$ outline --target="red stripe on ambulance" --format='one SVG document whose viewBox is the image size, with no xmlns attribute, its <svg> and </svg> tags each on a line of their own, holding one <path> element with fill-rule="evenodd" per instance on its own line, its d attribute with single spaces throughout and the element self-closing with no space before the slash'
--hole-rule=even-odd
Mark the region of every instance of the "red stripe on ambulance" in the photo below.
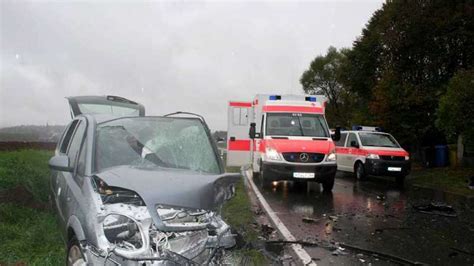
<svg viewBox="0 0 474 266">
<path fill-rule="evenodd" d="M 251 107 L 252 105 L 252 103 L 250 102 L 229 102 L 229 105 L 235 107 Z"/>
<path fill-rule="evenodd" d="M 228 150 L 239 151 L 250 151 L 250 144 L 251 144 L 250 140 L 230 140 L 228 144 Z"/>
</svg>

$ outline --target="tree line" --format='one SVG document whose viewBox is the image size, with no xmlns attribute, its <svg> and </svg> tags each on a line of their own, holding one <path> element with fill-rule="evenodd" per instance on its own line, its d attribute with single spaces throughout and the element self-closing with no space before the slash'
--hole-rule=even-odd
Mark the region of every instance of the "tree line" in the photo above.
<svg viewBox="0 0 474 266">
<path fill-rule="evenodd" d="M 436 144 L 453 143 L 458 139 L 474 140 L 474 71 L 473 67 L 474 37 L 474 1 L 442 1 L 413 0 L 409 1 L 388 1 L 374 13 L 358 38 L 353 43 L 351 48 L 338 49 L 330 47 L 326 54 L 317 56 L 299 79 L 304 91 L 310 94 L 325 94 L 328 99 L 326 114 L 331 126 L 340 125 L 347 128 L 354 124 L 379 126 L 396 136 L 403 146 L 415 151 L 422 147 Z"/>
</svg>

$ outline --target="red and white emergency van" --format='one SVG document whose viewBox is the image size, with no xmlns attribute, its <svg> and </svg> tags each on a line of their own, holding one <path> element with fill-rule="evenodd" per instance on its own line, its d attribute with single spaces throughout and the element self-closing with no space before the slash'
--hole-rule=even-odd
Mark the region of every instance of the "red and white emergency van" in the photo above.
<svg viewBox="0 0 474 266">
<path fill-rule="evenodd" d="M 387 133 L 381 132 L 380 128 L 376 127 L 353 126 L 353 130 L 345 131 L 341 131 L 340 141 L 336 141 L 337 163 L 338 170 L 354 173 L 357 179 L 364 179 L 367 175 L 382 176 L 395 176 L 398 183 L 403 184 L 405 176 L 409 174 L 411 167 L 409 153 L 402 148 L 393 136 Z"/>
<path fill-rule="evenodd" d="M 254 173 L 260 176 L 263 184 L 267 185 L 273 181 L 286 180 L 307 182 L 314 181 L 321 183 L 324 190 L 329 191 L 333 188 L 335 175 L 337 170 L 335 145 L 332 138 L 324 115 L 326 99 L 323 95 L 260 95 L 255 96 L 253 101 L 248 102 L 230 101 L 228 110 L 227 166 L 240 166 L 250 164 Z M 338 131 L 334 136 L 337 140 Z"/>
</svg>

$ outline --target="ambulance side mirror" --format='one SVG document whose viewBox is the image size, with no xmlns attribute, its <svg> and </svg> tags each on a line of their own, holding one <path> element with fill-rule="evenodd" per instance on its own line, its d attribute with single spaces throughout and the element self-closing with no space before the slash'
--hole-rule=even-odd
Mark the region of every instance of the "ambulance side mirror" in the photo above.
<svg viewBox="0 0 474 266">
<path fill-rule="evenodd" d="M 335 133 L 331 135 L 331 138 L 335 141 L 339 141 L 341 137 L 341 128 L 340 126 L 336 126 Z"/>
<path fill-rule="evenodd" d="M 351 141 L 350 146 L 355 148 L 359 148 L 359 144 L 355 141 Z"/>
<path fill-rule="evenodd" d="M 256 137 L 256 123 L 250 123 L 249 135 L 250 139 L 255 139 Z"/>
</svg>

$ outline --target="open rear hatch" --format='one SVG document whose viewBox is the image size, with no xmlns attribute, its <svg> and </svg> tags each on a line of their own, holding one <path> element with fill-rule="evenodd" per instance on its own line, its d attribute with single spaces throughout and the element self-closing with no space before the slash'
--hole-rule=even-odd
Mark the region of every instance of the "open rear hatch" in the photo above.
<svg viewBox="0 0 474 266">
<path fill-rule="evenodd" d="M 145 116 L 145 110 L 144 106 L 136 102 L 117 96 L 113 96 L 109 95 L 107 96 L 83 96 L 67 97 L 70 107 L 71 111 L 71 115 L 73 118 L 79 115 L 84 114 L 105 114 L 117 116 Z"/>
</svg>

